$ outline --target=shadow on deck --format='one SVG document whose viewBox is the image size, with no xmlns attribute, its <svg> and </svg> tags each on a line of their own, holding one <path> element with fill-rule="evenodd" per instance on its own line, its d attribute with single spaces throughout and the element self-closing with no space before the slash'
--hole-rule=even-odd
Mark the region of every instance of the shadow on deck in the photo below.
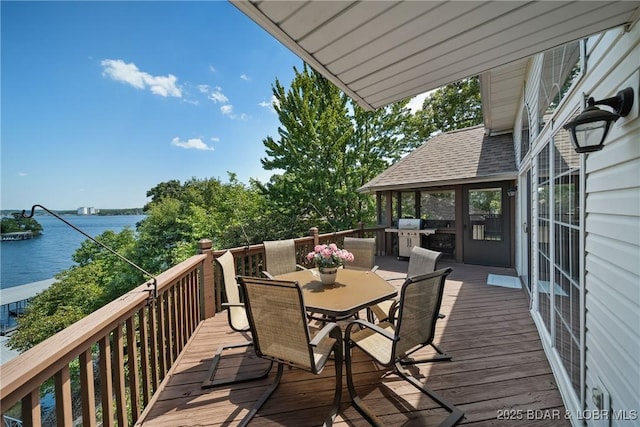
<svg viewBox="0 0 640 427">
<path fill-rule="evenodd" d="M 562 419 L 564 407 L 538 335 L 529 313 L 529 302 L 525 290 L 487 285 L 487 274 L 515 276 L 514 270 L 452 263 L 444 261 L 437 267 L 451 266 L 454 272 L 448 277 L 441 312 L 447 316 L 438 321 L 435 342 L 454 357 L 452 361 L 418 365 L 419 375 L 427 385 L 460 408 L 466 415 L 460 425 L 511 425 L 523 421 L 528 425 L 570 425 Z M 231 426 L 237 424 L 261 395 L 273 378 L 275 370 L 268 379 L 203 390 L 201 384 L 207 373 L 214 351 L 222 344 L 242 341 L 247 338 L 228 328 L 225 312 L 203 322 L 175 364 L 139 423 L 145 426 Z M 354 370 L 356 387 L 367 404 L 390 426 L 436 426 L 447 414 L 409 384 L 392 375 L 385 376 L 372 361 L 354 349 Z M 251 426 L 312 426 L 321 424 L 333 397 L 333 367 L 330 362 L 323 372 L 318 376 L 296 369 L 286 369 L 280 386 L 252 421 Z M 233 355 L 224 357 L 216 378 L 222 378 L 257 368 L 265 363 L 250 351 L 239 350 Z M 369 425 L 351 405 L 345 382 L 341 410 L 334 425 L 363 426 Z M 391 257 L 379 257 L 380 275 L 386 278 L 402 276 L 406 271 L 407 263 Z M 506 410 L 513 410 L 511 420 Z M 513 414 L 525 417 L 518 421 Z M 393 281 L 399 287 L 402 281 Z"/>
</svg>

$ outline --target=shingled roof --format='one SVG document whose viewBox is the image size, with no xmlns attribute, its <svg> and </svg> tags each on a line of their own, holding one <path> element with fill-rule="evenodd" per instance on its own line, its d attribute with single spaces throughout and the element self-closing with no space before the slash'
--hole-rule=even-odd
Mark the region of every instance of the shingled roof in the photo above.
<svg viewBox="0 0 640 427">
<path fill-rule="evenodd" d="M 378 191 L 431 187 L 467 183 L 515 179 L 517 175 L 512 134 L 507 134 L 496 136 L 485 136 L 483 125 L 473 127 L 436 135 L 411 153 L 401 159 L 379 175 L 361 187 L 358 191 L 370 193 Z"/>
</svg>

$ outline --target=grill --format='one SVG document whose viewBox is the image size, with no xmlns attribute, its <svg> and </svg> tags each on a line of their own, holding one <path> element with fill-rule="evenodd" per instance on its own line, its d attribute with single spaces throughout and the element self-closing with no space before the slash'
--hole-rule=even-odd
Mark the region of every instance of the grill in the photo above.
<svg viewBox="0 0 640 427">
<path fill-rule="evenodd" d="M 421 235 L 427 235 L 435 233 L 435 229 L 422 229 L 422 219 L 404 218 L 398 219 L 398 228 L 391 228 L 384 231 L 389 232 L 398 233 L 398 257 L 410 257 L 411 249 L 415 246 L 421 246 Z"/>
<path fill-rule="evenodd" d="M 422 220 L 420 219 L 414 219 L 402 218 L 398 220 L 398 229 L 401 230 L 418 230 L 422 228 Z"/>
</svg>

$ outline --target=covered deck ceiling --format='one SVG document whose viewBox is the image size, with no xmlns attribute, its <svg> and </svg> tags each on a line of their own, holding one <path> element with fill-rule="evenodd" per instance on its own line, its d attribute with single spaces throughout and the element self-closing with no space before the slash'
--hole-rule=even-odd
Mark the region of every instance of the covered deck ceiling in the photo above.
<svg viewBox="0 0 640 427">
<path fill-rule="evenodd" d="M 485 126 L 492 132 L 508 131 L 513 122 L 517 103 L 522 93 L 528 57 L 582 38 L 637 21 L 639 17 L 639 1 L 313 1 L 296 1 L 230 0 L 234 5 L 365 108 L 370 110 L 429 91 L 471 76 L 482 75 L 483 95 L 492 99 L 485 101 Z"/>
</svg>

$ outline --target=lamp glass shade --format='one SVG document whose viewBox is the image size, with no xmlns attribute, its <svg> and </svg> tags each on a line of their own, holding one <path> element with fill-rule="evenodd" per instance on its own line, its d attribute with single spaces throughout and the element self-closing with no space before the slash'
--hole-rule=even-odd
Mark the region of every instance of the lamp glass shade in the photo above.
<svg viewBox="0 0 640 427">
<path fill-rule="evenodd" d="M 577 152 L 589 152 L 601 150 L 611 122 L 606 120 L 600 120 L 595 122 L 579 124 L 572 130 L 572 141 Z"/>
</svg>

